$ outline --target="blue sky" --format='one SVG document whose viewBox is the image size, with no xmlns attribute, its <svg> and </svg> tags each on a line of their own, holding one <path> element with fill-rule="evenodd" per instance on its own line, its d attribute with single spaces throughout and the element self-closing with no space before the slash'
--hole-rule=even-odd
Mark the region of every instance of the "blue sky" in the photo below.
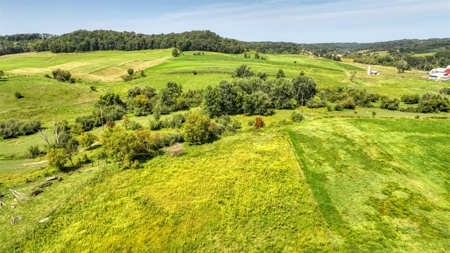
<svg viewBox="0 0 450 253">
<path fill-rule="evenodd" d="M 224 37 L 247 41 L 284 41 L 300 43 L 335 42 L 369 42 L 405 39 L 450 38 L 450 0 L 425 1 L 421 0 L 394 0 L 386 1 L 346 0 L 326 1 L 298 0 L 277 0 L 245 1 L 226 0 L 220 1 L 192 0 L 188 1 L 176 0 L 157 1 L 131 0 L 16 0 L 0 0 L 0 36 L 19 33 L 40 33 L 63 34 L 80 29 L 93 30 L 100 29 L 122 31 L 133 31 L 146 34 L 154 34 L 200 30 L 210 30 Z"/>
</svg>

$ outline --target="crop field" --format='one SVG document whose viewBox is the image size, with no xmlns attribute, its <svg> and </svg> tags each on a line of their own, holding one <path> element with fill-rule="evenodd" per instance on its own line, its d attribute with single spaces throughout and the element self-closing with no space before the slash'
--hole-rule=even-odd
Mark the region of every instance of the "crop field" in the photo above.
<svg viewBox="0 0 450 253">
<path fill-rule="evenodd" d="M 125 170 L 104 160 L 102 142 L 88 150 L 79 148 L 73 158 L 81 167 L 72 166 L 60 171 L 50 167 L 46 156 L 30 159 L 25 155 L 32 145 L 44 149 L 45 143 L 38 133 L 0 141 L 0 193 L 4 194 L 0 211 L 0 252 L 338 252 L 447 252 L 450 247 L 450 158 L 446 151 L 450 145 L 450 113 L 412 113 L 379 109 L 379 101 L 372 106 L 340 111 L 300 106 L 296 108 L 304 117 L 303 123 L 292 123 L 291 116 L 294 110 L 275 110 L 273 115 L 261 117 L 266 126 L 258 130 L 252 125 L 256 116 L 234 115 L 230 118 L 242 124 L 240 129 L 202 145 L 183 144 L 185 153 L 177 158 L 161 153 L 150 159 L 141 161 L 141 168 Z M 369 77 L 366 73 L 367 65 L 351 62 L 345 58 L 340 62 L 305 55 L 275 54 L 260 54 L 266 60 L 245 58 L 241 55 L 206 52 L 197 56 L 192 52 L 184 52 L 178 57 L 172 57 L 171 50 L 115 51 L 55 54 L 45 52 L 0 56 L 0 69 L 6 73 L 0 79 L 0 120 L 40 120 L 50 138 L 54 138 L 51 123 L 67 119 L 70 125 L 79 116 L 90 115 L 99 96 L 111 91 L 119 93 L 124 100 L 129 89 L 136 86 L 152 85 L 159 92 L 169 80 L 182 84 L 183 91 L 203 89 L 224 80 L 232 80 L 232 73 L 244 63 L 256 73 L 264 72 L 273 80 L 281 68 L 289 80 L 303 72 L 314 79 L 318 90 L 329 88 L 356 88 L 398 99 L 405 94 L 437 93 L 450 83 L 425 80 L 426 72 L 416 70 L 399 73 L 393 67 L 371 66 L 382 75 Z M 48 176 L 62 177 L 63 181 L 55 181 L 40 194 L 23 201 L 15 200 L 9 189 L 29 194 L 40 187 Z M 70 71 L 77 83 L 63 83 L 44 76 L 59 68 Z M 138 117 L 128 112 L 127 117 L 148 129 L 155 115 Z M 144 73 L 125 83 L 122 78 L 130 68 Z M 98 126 L 90 132 L 100 138 L 103 129 Z M 162 116 L 161 120 L 189 111 L 180 111 Z M 17 224 L 10 224 L 12 217 L 22 217 Z M 162 134 L 174 129 L 157 130 Z M 122 126 L 122 120 L 116 120 L 115 125 Z M 198 112 L 202 106 L 189 109 Z M 17 98 L 17 91 L 24 97 Z"/>
</svg>

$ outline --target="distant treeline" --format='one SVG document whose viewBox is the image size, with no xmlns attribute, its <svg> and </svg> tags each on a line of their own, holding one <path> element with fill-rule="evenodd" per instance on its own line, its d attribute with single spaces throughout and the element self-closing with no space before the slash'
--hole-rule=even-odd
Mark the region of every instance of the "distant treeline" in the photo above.
<svg viewBox="0 0 450 253">
<path fill-rule="evenodd" d="M 91 31 L 79 30 L 74 32 L 58 36 L 36 34 L 32 34 L 5 36 L 0 36 L 0 55 L 34 51 L 38 52 L 43 51 L 50 51 L 54 53 L 84 52 L 102 50 L 126 50 L 124 51 L 151 49 L 162 49 L 175 47 L 182 51 L 208 51 L 237 54 L 245 51 L 244 43 L 236 40 L 224 38 L 210 31 L 193 31 L 189 32 L 154 35 L 147 35 L 131 32 L 121 32 L 101 30 Z"/>
<path fill-rule="evenodd" d="M 440 39 L 414 40 L 403 40 L 369 43 L 329 43 L 303 44 L 287 42 L 245 42 L 232 39 L 224 38 L 210 31 L 194 31 L 179 33 L 148 35 L 132 32 L 122 32 L 102 30 L 89 31 L 79 30 L 74 32 L 61 35 L 41 34 L 37 33 L 0 36 L 0 55 L 30 52 L 50 51 L 55 53 L 70 52 L 84 52 L 102 50 L 126 50 L 162 49 L 175 47 L 182 51 L 208 51 L 237 54 L 252 50 L 263 53 L 312 53 L 320 56 L 331 53 L 343 53 L 364 50 L 369 52 L 384 51 L 397 51 L 401 53 L 419 53 L 434 52 L 444 50 L 450 50 L 450 38 Z"/>
<path fill-rule="evenodd" d="M 445 67 L 450 64 L 450 50 L 445 50 L 439 51 L 431 55 L 421 56 L 417 56 L 412 54 L 389 50 L 387 54 L 371 53 L 351 53 L 345 56 L 345 57 L 353 59 L 355 63 L 356 62 L 365 64 L 376 65 L 390 66 L 400 68 L 404 68 L 404 70 L 408 70 L 412 68 L 423 70 L 430 70 L 434 68 L 441 67 Z M 406 64 L 407 66 L 401 67 L 402 64 Z"/>
</svg>

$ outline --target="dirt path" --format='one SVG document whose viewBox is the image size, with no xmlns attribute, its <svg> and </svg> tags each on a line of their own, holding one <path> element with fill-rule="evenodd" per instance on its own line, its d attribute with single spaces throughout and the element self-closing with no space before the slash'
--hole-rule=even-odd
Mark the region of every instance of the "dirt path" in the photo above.
<svg viewBox="0 0 450 253">
<path fill-rule="evenodd" d="M 49 161 L 46 160 L 42 161 L 30 163 L 27 163 L 23 164 L 24 166 L 35 165 L 42 164 L 47 162 Z"/>
</svg>

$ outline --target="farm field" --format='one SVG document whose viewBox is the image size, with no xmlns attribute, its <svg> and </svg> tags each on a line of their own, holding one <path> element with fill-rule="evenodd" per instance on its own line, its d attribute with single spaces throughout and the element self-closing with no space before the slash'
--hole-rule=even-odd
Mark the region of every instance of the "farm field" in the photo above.
<svg viewBox="0 0 450 253">
<path fill-rule="evenodd" d="M 439 92 L 446 84 L 428 80 L 423 80 L 424 72 L 415 70 L 405 73 L 397 73 L 395 68 L 378 66 L 372 67 L 381 72 L 381 76 L 366 76 L 366 65 L 354 63 L 343 63 L 301 55 L 282 55 L 270 54 L 264 55 L 267 60 L 248 59 L 238 55 L 205 52 L 205 55 L 195 55 L 191 52 L 186 52 L 179 57 L 173 58 L 168 50 L 145 50 L 128 52 L 106 51 L 83 53 L 52 54 L 48 53 L 30 53 L 0 56 L 0 69 L 5 71 L 7 77 L 0 80 L 0 119 L 39 119 L 46 122 L 59 118 L 74 119 L 79 116 L 89 114 L 98 96 L 108 91 L 113 91 L 125 95 L 127 90 L 134 86 L 150 85 L 159 90 L 170 80 L 182 85 L 184 90 L 205 88 L 209 85 L 217 85 L 220 81 L 231 79 L 231 75 L 238 66 L 246 64 L 256 72 L 266 72 L 269 78 L 274 78 L 279 69 L 283 69 L 287 78 L 293 78 L 302 71 L 315 80 L 318 89 L 344 87 L 362 89 L 391 97 L 399 97 L 405 94 L 423 94 L 429 92 Z M 46 74 L 51 75 L 51 71 L 58 68 L 68 70 L 77 80 L 76 84 L 59 83 L 55 80 L 42 77 Z M 129 82 L 123 82 L 120 77 L 125 74 L 128 68 L 144 71 L 146 76 Z M 14 96 L 14 92 L 19 92 L 25 97 L 17 100 Z M 356 79 L 351 83 L 350 76 L 352 71 L 356 71 Z M 96 87 L 96 92 L 92 91 L 89 87 Z M 199 74 L 193 75 L 193 70 Z"/>
<path fill-rule="evenodd" d="M 363 252 L 389 251 L 394 252 L 445 252 L 450 246 L 450 200 L 449 189 L 450 175 L 448 169 L 450 160 L 443 150 L 450 144 L 448 136 L 450 125 L 438 120 L 378 119 L 328 119 L 317 121 L 312 121 L 287 130 L 308 183 L 331 230 L 339 234 Z"/>
<path fill-rule="evenodd" d="M 278 251 L 365 252 L 384 251 L 407 252 L 443 252 L 449 247 L 450 201 L 448 190 L 449 175 L 447 170 L 450 160 L 441 150 L 449 144 L 445 142 L 436 143 L 436 139 L 444 139 L 450 126 L 441 124 L 442 120 L 388 119 L 323 119 L 285 126 L 282 130 L 275 125 L 259 132 L 246 127 L 242 132 L 202 146 L 186 146 L 186 154 L 180 157 L 159 156 L 145 163 L 144 168 L 136 170 L 118 170 L 111 167 L 98 172 L 93 180 L 77 192 L 52 215 L 52 220 L 36 226 L 34 232 L 20 245 L 19 252 L 49 252 L 66 248 L 78 251 L 89 247 L 95 252 L 124 250 L 162 252 L 195 251 L 221 252 L 234 251 Z"/>
<path fill-rule="evenodd" d="M 450 159 L 446 151 L 450 145 L 450 113 L 411 113 L 381 109 L 378 101 L 372 106 L 340 111 L 301 106 L 295 109 L 303 115 L 302 123 L 292 123 L 291 116 L 294 110 L 275 110 L 273 115 L 260 117 L 266 124 L 261 130 L 253 127 L 256 116 L 234 115 L 230 118 L 240 123 L 240 129 L 202 145 L 183 144 L 185 153 L 177 158 L 161 153 L 152 158 L 141 161 L 141 168 L 124 170 L 113 163 L 106 165 L 101 141 L 88 150 L 80 148 L 74 156 L 73 161 L 85 161 L 80 168 L 69 166 L 61 171 L 50 167 L 45 156 L 32 159 L 26 157 L 29 148 L 36 145 L 43 149 L 45 142 L 38 133 L 0 141 L 0 193 L 5 194 L 0 200 L 4 204 L 0 211 L 0 252 L 203 252 L 446 252 L 450 245 Z M 265 60 L 245 58 L 241 55 L 206 52 L 200 56 L 188 51 L 175 58 L 170 49 L 134 51 L 100 51 L 88 53 L 29 53 L 0 56 L 0 69 L 6 73 L 0 80 L 0 120 L 40 120 L 52 139 L 51 123 L 63 120 L 73 123 L 77 117 L 91 114 L 100 95 L 113 91 L 125 98 L 128 90 L 135 86 L 153 85 L 158 93 L 169 80 L 181 84 L 184 91 L 216 86 L 222 80 L 234 81 L 231 76 L 240 65 L 245 64 L 255 72 L 264 72 L 273 80 L 281 68 L 289 80 L 303 72 L 316 81 L 317 89 L 356 88 L 394 98 L 407 94 L 437 93 L 450 83 L 425 80 L 426 72 L 415 70 L 399 73 L 393 67 L 371 66 L 382 74 L 370 77 L 366 73 L 367 65 L 345 61 L 339 62 L 305 55 L 263 54 Z M 24 201 L 14 200 L 9 188 L 28 194 L 38 188 L 50 176 L 64 177 L 61 182 L 56 181 L 39 195 Z M 76 84 L 63 83 L 43 76 L 59 68 L 70 71 Z M 138 117 L 128 111 L 127 118 L 140 124 L 147 130 L 154 115 Z M 130 68 L 145 74 L 127 82 L 121 80 Z M 163 120 L 179 114 L 203 110 L 201 106 L 161 116 Z M 90 132 L 100 138 L 103 129 L 97 126 Z M 11 217 L 22 217 L 18 224 L 10 225 Z M 184 129 L 158 129 L 160 134 Z M 17 99 L 14 92 L 20 92 L 24 98 Z M 113 123 L 122 127 L 122 119 Z M 354 80 L 350 80 L 352 73 L 356 73 Z M 409 106 L 400 102 L 402 108 Z"/>
</svg>

